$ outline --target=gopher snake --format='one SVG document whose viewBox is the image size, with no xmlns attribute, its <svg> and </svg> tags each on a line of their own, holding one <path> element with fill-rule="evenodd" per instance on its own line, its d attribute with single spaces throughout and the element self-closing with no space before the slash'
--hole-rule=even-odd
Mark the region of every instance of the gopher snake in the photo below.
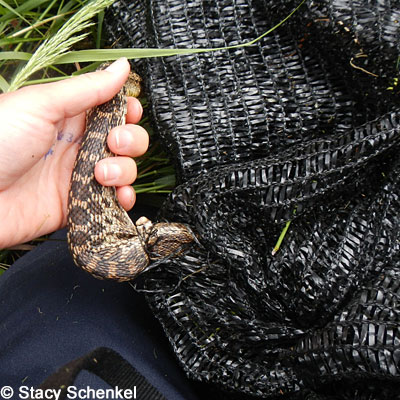
<svg viewBox="0 0 400 400">
<path fill-rule="evenodd" d="M 87 115 L 86 129 L 81 146 L 76 159 L 72 175 L 68 201 L 68 242 L 70 251 L 76 264 L 96 277 L 123 281 L 132 279 L 148 268 L 152 260 L 162 259 L 180 252 L 186 244 L 192 242 L 194 238 L 189 228 L 179 223 L 153 223 L 143 216 L 134 224 L 117 200 L 115 187 L 106 187 L 99 184 L 94 177 L 94 168 L 96 163 L 103 158 L 113 156 L 106 143 L 108 133 L 113 127 L 124 124 L 127 107 L 126 95 L 138 96 L 140 92 L 140 77 L 132 72 L 126 84 L 116 96 L 109 101 L 90 110 Z"/>
</svg>

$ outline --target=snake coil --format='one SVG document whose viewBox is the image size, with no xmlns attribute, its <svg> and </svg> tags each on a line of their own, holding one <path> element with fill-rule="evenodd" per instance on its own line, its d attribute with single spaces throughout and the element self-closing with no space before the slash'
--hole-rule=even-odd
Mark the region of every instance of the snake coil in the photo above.
<svg viewBox="0 0 400 400">
<path fill-rule="evenodd" d="M 194 240 L 192 232 L 186 225 L 179 223 L 153 223 L 145 217 L 141 217 L 134 224 L 117 200 L 115 187 L 106 187 L 99 184 L 94 177 L 94 167 L 99 160 L 115 155 L 107 147 L 107 135 L 114 127 L 125 124 L 125 118 L 127 110 L 127 95 L 138 97 L 140 93 L 140 76 L 131 72 L 127 82 L 117 95 L 109 101 L 90 110 L 87 115 L 86 128 L 73 170 L 68 201 L 68 244 L 75 264 L 98 278 L 124 281 L 133 279 L 139 274 L 148 269 L 152 260 L 158 260 L 178 254 L 185 246 Z M 104 64 L 99 69 L 103 69 L 109 64 Z"/>
</svg>

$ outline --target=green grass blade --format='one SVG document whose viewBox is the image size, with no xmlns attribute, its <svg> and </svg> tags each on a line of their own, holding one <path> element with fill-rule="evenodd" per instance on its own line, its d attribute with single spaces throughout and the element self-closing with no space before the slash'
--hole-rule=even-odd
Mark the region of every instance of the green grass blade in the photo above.
<svg viewBox="0 0 400 400">
<path fill-rule="evenodd" d="M 60 76 L 56 77 L 50 78 L 45 78 L 34 80 L 30 80 L 26 81 L 24 85 L 26 86 L 38 84 L 49 83 L 59 81 L 61 80 L 70 78 L 70 76 Z"/>
<path fill-rule="evenodd" d="M 285 226 L 281 232 L 277 242 L 272 251 L 272 255 L 274 255 L 278 252 L 286 234 L 289 228 L 292 221 L 293 220 L 288 220 L 285 225 Z"/>
<path fill-rule="evenodd" d="M 25 52 L 6 51 L 4 52 L 0 52 L 0 60 L 15 60 L 28 61 L 32 56 L 32 54 Z"/>
<path fill-rule="evenodd" d="M 94 49 L 75 51 L 71 51 L 59 57 L 55 61 L 55 63 L 60 64 L 79 62 L 91 62 L 98 61 L 98 62 L 110 60 L 115 60 L 121 57 L 125 57 L 133 59 L 155 57 L 160 57 L 198 53 L 210 51 L 215 51 L 220 49 L 210 49 L 206 48 L 200 49 L 169 49 L 147 48 L 131 48 L 127 49 Z"/>
<path fill-rule="evenodd" d="M 34 24 L 19 31 L 9 36 L 10 38 L 14 38 L 24 34 L 45 24 L 52 21 L 60 18 L 66 15 L 72 13 L 70 12 L 68 13 L 60 14 L 50 17 L 47 18 L 43 20 L 40 20 Z"/>
<path fill-rule="evenodd" d="M 15 37 L 11 38 L 11 36 L 8 38 L 6 38 L 0 39 L 0 47 L 3 46 L 9 46 L 21 43 L 27 43 L 36 42 L 42 40 L 41 38 L 23 38 Z"/>
<path fill-rule="evenodd" d="M 2 0 L 0 0 L 0 4 L 10 11 L 0 18 L 0 24 L 5 22 L 13 18 L 16 16 L 26 23 L 26 24 L 31 25 L 29 21 L 23 16 L 23 13 L 28 11 L 48 1 L 49 0 L 30 0 L 21 5 L 14 9 L 7 4 Z M 42 33 L 36 28 L 34 28 L 40 35 Z M 3 31 L 4 25 L 0 31 Z"/>
<path fill-rule="evenodd" d="M 132 59 L 155 57 L 160 57 L 191 54 L 225 50 L 241 48 L 253 45 L 279 27 L 286 21 L 303 5 L 306 0 L 302 0 L 300 4 L 288 15 L 281 21 L 264 33 L 251 41 L 231 46 L 212 48 L 197 48 L 193 49 L 187 48 L 172 48 L 168 49 L 148 48 L 110 49 L 93 49 L 77 51 L 71 51 L 58 57 L 55 62 L 60 64 L 78 62 L 110 61 L 115 60 L 121 57 L 126 57 Z"/>
<path fill-rule="evenodd" d="M 264 33 L 252 41 L 244 45 L 252 45 L 259 41 L 261 39 L 266 36 L 279 27 L 283 24 L 295 14 L 299 9 L 306 1 L 307 0 L 302 0 L 298 6 L 289 14 L 283 19 L 269 30 Z M 234 48 L 237 46 L 230 46 L 230 48 Z M 243 47 L 243 45 L 239 45 L 239 47 Z"/>
<path fill-rule="evenodd" d="M 288 230 L 292 221 L 293 220 L 288 220 L 285 225 L 279 236 L 278 240 L 271 253 L 273 256 L 278 252 Z M 293 211 L 293 216 L 295 216 L 297 208 L 296 207 Z"/>
<path fill-rule="evenodd" d="M 8 91 L 9 85 L 7 81 L 6 81 L 2 75 L 0 75 L 0 90 L 4 93 Z"/>
<path fill-rule="evenodd" d="M 10 11 L 1 17 L 0 18 L 0 22 L 3 22 L 9 19 L 11 19 L 17 16 L 27 22 L 24 18 L 22 14 L 26 13 L 31 10 L 38 7 L 44 3 L 48 2 L 48 0 L 29 0 L 25 2 L 16 8 L 14 9 L 3 1 L 4 0 L 1 0 L 0 3 L 2 5 L 7 9 Z"/>
<path fill-rule="evenodd" d="M 10 6 L 5 2 L 2 0 L 0 0 L 0 5 L 2 6 L 9 11 L 9 12 L 0 17 L 0 23 L 3 22 L 7 21 L 7 20 L 15 17 L 16 16 L 28 24 L 30 23 L 18 12 L 18 8 L 16 9 L 15 9 Z"/>
<path fill-rule="evenodd" d="M 103 11 L 98 14 L 97 32 L 96 41 L 96 49 L 99 49 L 101 46 L 102 31 L 103 27 L 104 17 L 104 11 Z"/>
</svg>

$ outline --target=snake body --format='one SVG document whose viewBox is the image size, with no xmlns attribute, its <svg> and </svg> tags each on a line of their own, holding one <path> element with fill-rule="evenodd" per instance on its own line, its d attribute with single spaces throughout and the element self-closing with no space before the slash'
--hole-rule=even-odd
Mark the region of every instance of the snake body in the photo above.
<svg viewBox="0 0 400 400">
<path fill-rule="evenodd" d="M 117 200 L 115 187 L 106 187 L 99 184 L 94 177 L 94 166 L 100 160 L 114 155 L 107 147 L 107 136 L 110 130 L 116 126 L 125 124 L 125 117 L 127 110 L 127 95 L 138 96 L 140 91 L 140 77 L 132 72 L 126 84 L 116 96 L 109 101 L 90 110 L 86 119 L 86 130 L 75 163 L 72 174 L 68 202 L 67 236 L 69 248 L 76 265 L 82 268 L 98 278 L 122 281 L 134 279 L 137 275 L 149 268 L 152 261 L 179 254 L 183 248 L 194 240 L 191 230 L 185 224 L 164 222 L 154 224 L 145 217 L 141 217 L 134 224 Z"/>
</svg>

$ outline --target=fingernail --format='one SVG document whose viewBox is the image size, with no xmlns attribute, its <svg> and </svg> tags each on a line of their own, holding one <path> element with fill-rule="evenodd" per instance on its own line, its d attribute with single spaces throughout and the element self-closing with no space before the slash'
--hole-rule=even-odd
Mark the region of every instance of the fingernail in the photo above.
<svg viewBox="0 0 400 400">
<path fill-rule="evenodd" d="M 131 199 L 130 198 L 131 203 L 129 203 L 133 206 L 135 202 L 135 194 L 134 190 L 132 190 L 130 195 Z"/>
<path fill-rule="evenodd" d="M 105 70 L 110 72 L 115 73 L 120 72 L 123 67 L 123 66 L 127 60 L 126 57 L 123 57 L 118 59 L 108 66 Z"/>
<path fill-rule="evenodd" d="M 134 111 L 136 114 L 136 115 L 140 116 L 140 118 L 142 117 L 143 113 L 143 109 L 142 105 L 139 100 L 135 102 L 135 107 Z"/>
<path fill-rule="evenodd" d="M 103 167 L 104 180 L 108 182 L 110 182 L 114 180 L 120 176 L 122 172 L 120 167 L 118 164 L 114 164 L 113 163 L 109 164 L 105 164 Z"/>
<path fill-rule="evenodd" d="M 117 149 L 122 150 L 126 149 L 130 149 L 130 148 L 132 144 L 132 135 L 128 132 L 125 130 L 118 129 L 115 135 L 116 145 Z"/>
</svg>

